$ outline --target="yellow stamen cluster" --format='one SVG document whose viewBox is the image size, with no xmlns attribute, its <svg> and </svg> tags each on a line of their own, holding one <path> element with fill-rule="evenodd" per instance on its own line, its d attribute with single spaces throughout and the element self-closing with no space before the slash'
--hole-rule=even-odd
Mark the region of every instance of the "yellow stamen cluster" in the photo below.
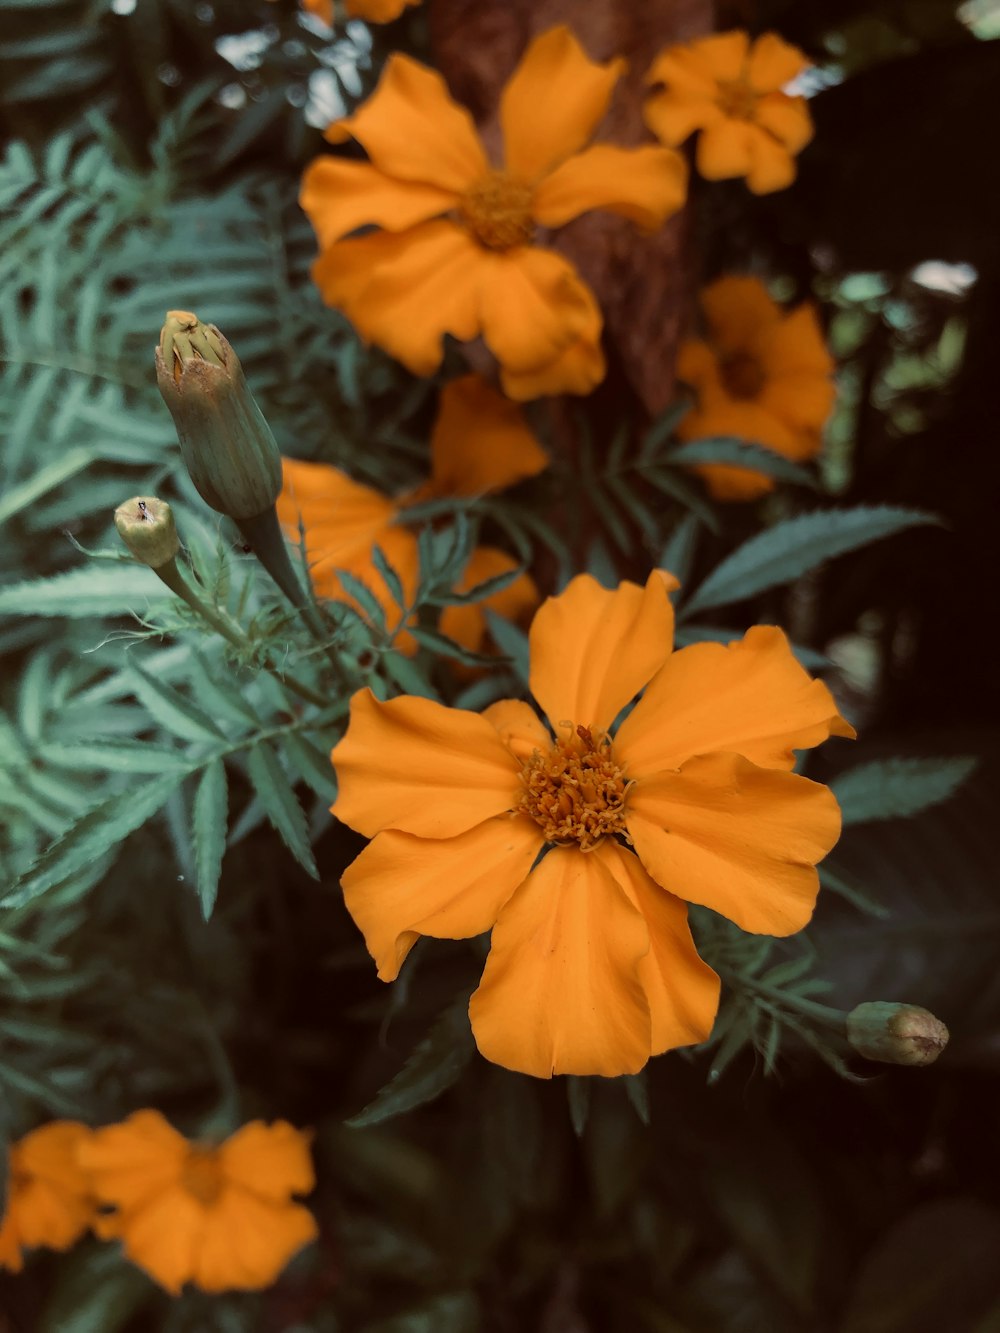
<svg viewBox="0 0 1000 1333">
<path fill-rule="evenodd" d="M 533 189 L 528 183 L 503 171 L 492 171 L 474 184 L 464 195 L 459 205 L 460 218 L 479 242 L 490 250 L 508 250 L 530 242 L 534 234 L 535 226 L 531 211 Z"/>
<path fill-rule="evenodd" d="M 209 1146 L 192 1145 L 182 1170 L 180 1181 L 181 1186 L 202 1205 L 211 1205 L 222 1191 L 223 1179 L 217 1150 Z"/>
<path fill-rule="evenodd" d="M 536 821 L 542 829 L 547 841 L 564 844 L 576 842 L 582 851 L 590 851 L 605 837 L 625 833 L 625 797 L 629 785 L 623 772 L 613 760 L 610 742 L 606 737 L 600 742 L 595 742 L 589 729 L 579 725 L 572 739 L 557 742 L 546 754 L 536 750 L 524 765 L 520 776 L 524 789 L 517 807 Z"/>
<path fill-rule="evenodd" d="M 765 385 L 766 375 L 758 359 L 746 353 L 737 353 L 724 359 L 720 366 L 720 374 L 725 387 L 730 396 L 739 399 L 753 399 Z"/>
<path fill-rule="evenodd" d="M 760 95 L 743 79 L 719 82 L 716 98 L 717 104 L 727 117 L 753 121 Z"/>
</svg>

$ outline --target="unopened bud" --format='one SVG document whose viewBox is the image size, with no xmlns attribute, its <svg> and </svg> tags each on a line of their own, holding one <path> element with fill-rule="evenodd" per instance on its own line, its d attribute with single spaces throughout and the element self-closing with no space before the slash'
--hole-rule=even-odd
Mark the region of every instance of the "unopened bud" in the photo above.
<svg viewBox="0 0 1000 1333">
<path fill-rule="evenodd" d="M 866 1002 L 856 1007 L 846 1018 L 847 1036 L 852 1047 L 860 1054 L 870 1060 L 908 1066 L 924 1066 L 933 1063 L 944 1050 L 949 1040 L 949 1033 L 946 1025 L 924 1008 L 909 1004 L 890 1002 Z"/>
<path fill-rule="evenodd" d="M 282 488 L 281 456 L 270 429 L 247 386 L 238 357 L 227 340 L 214 325 L 205 325 L 191 312 L 171 311 L 167 315 L 155 356 L 158 386 L 173 418 L 186 468 L 203 499 L 214 509 L 237 520 L 251 519 L 271 509 Z"/>
<path fill-rule="evenodd" d="M 154 497 L 136 497 L 124 503 L 115 510 L 114 519 L 116 528 L 125 545 L 135 558 L 153 569 L 158 569 L 172 561 L 179 551 L 179 541 L 171 508 L 168 503 Z"/>
</svg>

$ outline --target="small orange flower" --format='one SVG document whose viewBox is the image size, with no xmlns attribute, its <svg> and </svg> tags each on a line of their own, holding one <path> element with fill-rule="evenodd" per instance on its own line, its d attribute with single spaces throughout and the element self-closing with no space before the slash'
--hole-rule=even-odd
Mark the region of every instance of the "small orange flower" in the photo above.
<svg viewBox="0 0 1000 1333">
<path fill-rule="evenodd" d="M 653 60 L 646 81 L 666 86 L 652 94 L 645 104 L 645 121 L 663 143 L 677 147 L 696 131 L 700 131 L 696 154 L 698 173 L 711 180 L 745 177 L 752 193 L 763 194 L 787 188 L 796 176 L 794 158 L 813 138 L 812 119 L 805 99 L 781 91 L 811 63 L 804 54 L 770 32 L 751 42 L 746 32 L 733 31 L 665 49 Z"/>
<path fill-rule="evenodd" d="M 763 446 L 798 462 L 814 457 L 821 451 L 823 429 L 835 402 L 834 363 L 826 346 L 814 307 L 805 303 L 786 313 L 769 295 L 761 280 L 747 276 L 725 276 L 703 290 L 700 299 L 706 326 L 706 338 L 686 340 L 678 350 L 677 376 L 695 390 L 695 407 L 679 424 L 678 435 L 688 441 L 728 435 Z M 714 464 L 695 467 L 705 478 L 713 495 L 722 500 L 751 500 L 775 488 L 773 478 L 749 469 Z"/>
<path fill-rule="evenodd" d="M 331 125 L 326 137 L 334 143 L 352 137 L 368 151 L 368 163 L 330 156 L 314 161 L 304 175 L 301 201 L 316 230 L 321 252 L 312 272 L 326 302 L 344 310 L 365 339 L 384 348 L 418 375 L 431 374 L 441 363 L 445 333 L 465 342 L 481 335 L 498 360 L 505 393 L 519 401 L 549 393 L 590 393 L 606 370 L 600 346 L 602 320 L 594 297 L 570 261 L 539 243 L 538 228 L 557 228 L 586 211 L 606 208 L 652 231 L 684 204 L 687 170 L 681 155 L 657 146 L 625 148 L 602 144 L 585 148 L 604 115 L 624 64 L 620 59 L 603 65 L 591 61 L 565 25 L 543 33 L 532 42 L 501 96 L 500 120 L 505 150 L 502 166 L 490 163 L 467 111 L 452 100 L 440 75 L 402 54 L 390 55 L 376 92 L 356 113 Z M 365 225 L 379 228 L 362 236 L 343 239 Z"/>
<path fill-rule="evenodd" d="M 77 1149 L 92 1133 L 84 1124 L 72 1121 L 54 1121 L 31 1132 L 10 1147 L 7 1205 L 0 1224 L 0 1267 L 18 1273 L 23 1267 L 22 1249 L 41 1247 L 62 1251 L 68 1249 L 90 1226 L 94 1216 L 95 1204 L 89 1182 L 77 1163 Z"/>
<path fill-rule="evenodd" d="M 382 704 L 366 689 L 353 696 L 348 730 L 331 754 L 339 782 L 336 817 L 373 840 L 342 876 L 345 899 L 384 980 L 393 980 L 417 937 L 464 938 L 492 930 L 490 954 L 469 1011 L 479 1051 L 497 1064 L 541 1077 L 562 1073 L 614 1076 L 639 1070 L 652 1054 L 703 1040 L 712 1030 L 720 981 L 696 953 L 688 928 L 686 902 L 707 905 L 748 931 L 785 936 L 802 928 L 811 916 L 819 884 L 814 866 L 836 842 L 841 821 L 830 790 L 793 773 L 794 753 L 834 735 L 853 736 L 826 687 L 800 668 L 779 628 L 757 627 L 733 645 L 702 643 L 672 653 L 671 577 L 654 571 L 644 588 L 628 582 L 609 592 L 584 574 L 542 605 L 530 628 L 530 687 L 549 725 L 524 701 L 499 701 L 479 715 L 406 695 Z M 616 717 L 645 686 L 640 702 L 612 735 Z"/>
<path fill-rule="evenodd" d="M 261 1289 L 271 1285 L 293 1256 L 318 1234 L 313 1214 L 290 1196 L 309 1193 L 315 1184 L 309 1149 L 309 1135 L 284 1122 L 250 1122 L 218 1146 L 188 1142 L 156 1110 L 139 1110 L 122 1123 L 96 1131 L 79 1149 L 78 1160 L 89 1176 L 98 1199 L 116 1210 L 97 1219 L 97 1228 L 102 1237 L 121 1237 L 126 1256 L 175 1296 L 189 1280 L 206 1292 Z"/>
<path fill-rule="evenodd" d="M 380 602 L 391 630 L 399 627 L 401 613 L 372 559 L 373 546 L 379 546 L 399 576 L 407 599 L 413 599 L 419 575 L 417 538 L 399 520 L 406 505 L 438 497 L 483 495 L 508 487 L 545 469 L 548 459 L 517 406 L 503 398 L 480 377 L 473 374 L 451 382 L 441 391 L 438 415 L 431 436 L 431 478 L 415 491 L 393 500 L 328 465 L 284 460 L 284 486 L 277 502 L 278 518 L 294 541 L 301 521 L 313 585 L 319 597 L 351 602 L 336 571 L 343 568 L 361 580 Z M 531 610 L 539 601 L 535 583 L 527 573 L 481 603 L 445 608 L 440 629 L 470 651 L 479 651 L 487 634 L 485 609 L 513 619 Z M 474 551 L 457 591 L 468 591 L 479 583 L 516 567 L 517 562 L 503 551 L 482 546 Z M 404 631 L 395 645 L 405 652 L 415 651 L 415 642 Z"/>
<path fill-rule="evenodd" d="M 383 24 L 391 22 L 398 18 L 406 8 L 419 4 L 421 0 L 346 0 L 344 7 L 347 17 L 360 19 L 369 24 Z M 333 26 L 334 5 L 333 0 L 302 0 L 304 8 L 318 18 L 329 27 Z"/>
</svg>

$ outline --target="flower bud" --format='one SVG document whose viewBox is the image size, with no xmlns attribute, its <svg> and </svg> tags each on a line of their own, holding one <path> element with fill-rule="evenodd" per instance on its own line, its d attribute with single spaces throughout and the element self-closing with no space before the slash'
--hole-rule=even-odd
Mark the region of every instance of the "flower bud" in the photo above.
<svg viewBox="0 0 1000 1333">
<path fill-rule="evenodd" d="M 926 1009 L 914 1005 L 891 1002 L 866 1002 L 856 1007 L 847 1017 L 847 1037 L 852 1047 L 860 1054 L 870 1060 L 908 1066 L 924 1066 L 933 1063 L 946 1047 L 949 1037 L 948 1027 Z"/>
<path fill-rule="evenodd" d="M 214 509 L 237 520 L 254 518 L 270 509 L 282 488 L 281 456 L 268 424 L 247 387 L 239 360 L 230 344 L 214 325 L 206 325 L 190 312 L 172 311 L 167 314 L 155 356 L 158 386 L 173 418 L 186 468 L 203 499 Z"/>
<path fill-rule="evenodd" d="M 115 526 L 126 547 L 136 559 L 154 569 L 158 569 L 172 561 L 179 551 L 179 541 L 171 508 L 168 503 L 154 497 L 135 497 L 119 506 L 114 513 Z"/>
</svg>

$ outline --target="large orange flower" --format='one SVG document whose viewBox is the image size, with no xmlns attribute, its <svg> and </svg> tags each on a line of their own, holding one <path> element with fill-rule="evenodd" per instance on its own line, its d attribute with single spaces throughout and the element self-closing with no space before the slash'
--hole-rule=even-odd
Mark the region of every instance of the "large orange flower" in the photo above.
<svg viewBox="0 0 1000 1333">
<path fill-rule="evenodd" d="M 810 142 L 814 131 L 806 99 L 785 93 L 782 89 L 811 63 L 805 55 L 770 32 L 752 42 L 744 31 L 732 31 L 664 49 L 651 65 L 646 81 L 665 86 L 652 94 L 645 104 L 646 123 L 664 143 L 677 147 L 696 131 L 700 131 L 695 158 L 699 174 L 710 180 L 745 177 L 750 191 L 761 195 L 786 188 L 796 178 L 794 157 Z"/>
<path fill-rule="evenodd" d="M 368 689 L 353 696 L 349 729 L 331 754 L 340 785 L 334 814 L 372 840 L 343 876 L 345 899 L 384 980 L 393 980 L 417 937 L 464 938 L 492 930 L 491 950 L 469 1012 L 479 1050 L 498 1064 L 544 1078 L 556 1073 L 615 1075 L 637 1071 L 654 1054 L 707 1037 L 718 1003 L 719 979 L 697 955 L 687 926 L 687 901 L 708 906 L 749 931 L 785 936 L 805 926 L 818 893 L 815 865 L 839 836 L 840 812 L 830 790 L 793 773 L 794 750 L 815 746 L 831 734 L 852 735 L 826 687 L 799 667 L 780 629 L 759 626 L 734 645 L 698 644 L 671 654 L 672 612 L 666 590 L 675 582 L 654 571 L 644 588 L 628 582 L 609 592 L 583 574 L 541 606 L 530 629 L 530 687 L 549 725 L 525 702 L 501 700 L 480 715 L 405 695 L 381 704 Z M 615 718 L 645 686 L 644 696 L 615 732 Z"/>
<path fill-rule="evenodd" d="M 431 374 L 441 363 L 445 333 L 466 341 L 481 335 L 499 362 L 504 392 L 519 401 L 549 393 L 589 393 L 605 374 L 600 339 L 602 320 L 593 295 L 569 260 L 540 244 L 539 228 L 557 228 L 590 209 L 608 209 L 651 231 L 681 207 L 685 198 L 686 168 L 680 155 L 658 146 L 623 148 L 605 144 L 585 148 L 603 117 L 624 64 L 618 59 L 603 65 L 590 61 L 568 28 L 561 25 L 534 39 L 504 90 L 499 108 L 505 155 L 501 166 L 491 164 L 467 111 L 452 100 L 440 75 L 403 54 L 390 55 L 376 92 L 356 113 L 330 126 L 326 138 L 338 143 L 351 136 L 368 151 L 368 163 L 328 156 L 314 161 L 304 175 L 301 202 L 316 231 L 322 251 L 312 271 L 327 303 L 344 310 L 365 339 L 384 348 L 418 375 Z M 362 236 L 343 239 L 367 224 L 379 228 Z"/>
<path fill-rule="evenodd" d="M 207 1292 L 262 1289 L 272 1284 L 291 1258 L 318 1233 L 312 1213 L 290 1196 L 309 1193 L 315 1185 L 307 1135 L 281 1120 L 270 1125 L 251 1121 L 218 1146 L 188 1142 L 155 1110 L 139 1110 L 122 1123 L 97 1130 L 77 1153 L 99 1200 L 117 1210 L 98 1219 L 97 1228 L 104 1237 L 121 1237 L 126 1256 L 174 1295 L 189 1281 Z"/>
<path fill-rule="evenodd" d="M 439 497 L 475 496 L 494 492 L 543 471 L 549 460 L 517 406 L 507 401 L 480 377 L 472 375 L 450 382 L 441 392 L 439 410 L 431 435 L 431 479 L 416 491 L 393 500 L 329 465 L 283 460 L 284 486 L 277 502 L 278 517 L 293 540 L 297 540 L 301 521 L 313 585 L 319 597 L 352 602 L 336 571 L 345 570 L 359 578 L 377 598 L 393 631 L 398 628 L 402 614 L 372 559 L 373 546 L 379 545 L 399 576 L 407 599 L 413 600 L 419 575 L 417 539 L 399 520 L 406 504 Z M 537 605 L 539 598 L 535 583 L 527 573 L 480 603 L 445 608 L 440 629 L 472 652 L 480 650 L 487 633 L 485 609 L 515 620 Z M 514 569 L 518 563 L 507 553 L 490 546 L 475 549 L 457 591 L 466 592 L 485 580 Z M 397 637 L 397 647 L 406 652 L 415 651 L 415 643 L 405 632 Z"/>
<path fill-rule="evenodd" d="M 823 429 L 835 402 L 834 362 L 825 344 L 816 312 L 810 304 L 802 304 L 787 313 L 770 297 L 762 281 L 749 276 L 725 276 L 703 290 L 700 299 L 706 327 L 706 338 L 685 340 L 678 353 L 677 374 L 695 391 L 696 405 L 680 422 L 677 434 L 686 441 L 726 435 L 762 445 L 790 459 L 800 461 L 816 456 L 821 450 Z M 775 488 L 773 478 L 749 469 L 713 464 L 698 467 L 716 498 L 727 500 L 753 499 Z"/>
<path fill-rule="evenodd" d="M 382 24 L 392 22 L 401 15 L 406 8 L 419 4 L 421 0 L 345 0 L 344 9 L 347 17 L 360 19 L 370 24 Z M 333 26 L 334 0 L 302 0 L 303 7 L 318 18 L 328 26 Z"/>
<path fill-rule="evenodd" d="M 44 1125 L 28 1134 L 9 1149 L 9 1171 L 7 1203 L 0 1225 L 0 1267 L 17 1272 L 23 1267 L 23 1248 L 44 1247 L 60 1251 L 68 1249 L 89 1227 L 94 1217 L 95 1203 L 89 1181 L 77 1163 L 77 1150 L 92 1132 L 82 1123 L 60 1120 Z"/>
</svg>

